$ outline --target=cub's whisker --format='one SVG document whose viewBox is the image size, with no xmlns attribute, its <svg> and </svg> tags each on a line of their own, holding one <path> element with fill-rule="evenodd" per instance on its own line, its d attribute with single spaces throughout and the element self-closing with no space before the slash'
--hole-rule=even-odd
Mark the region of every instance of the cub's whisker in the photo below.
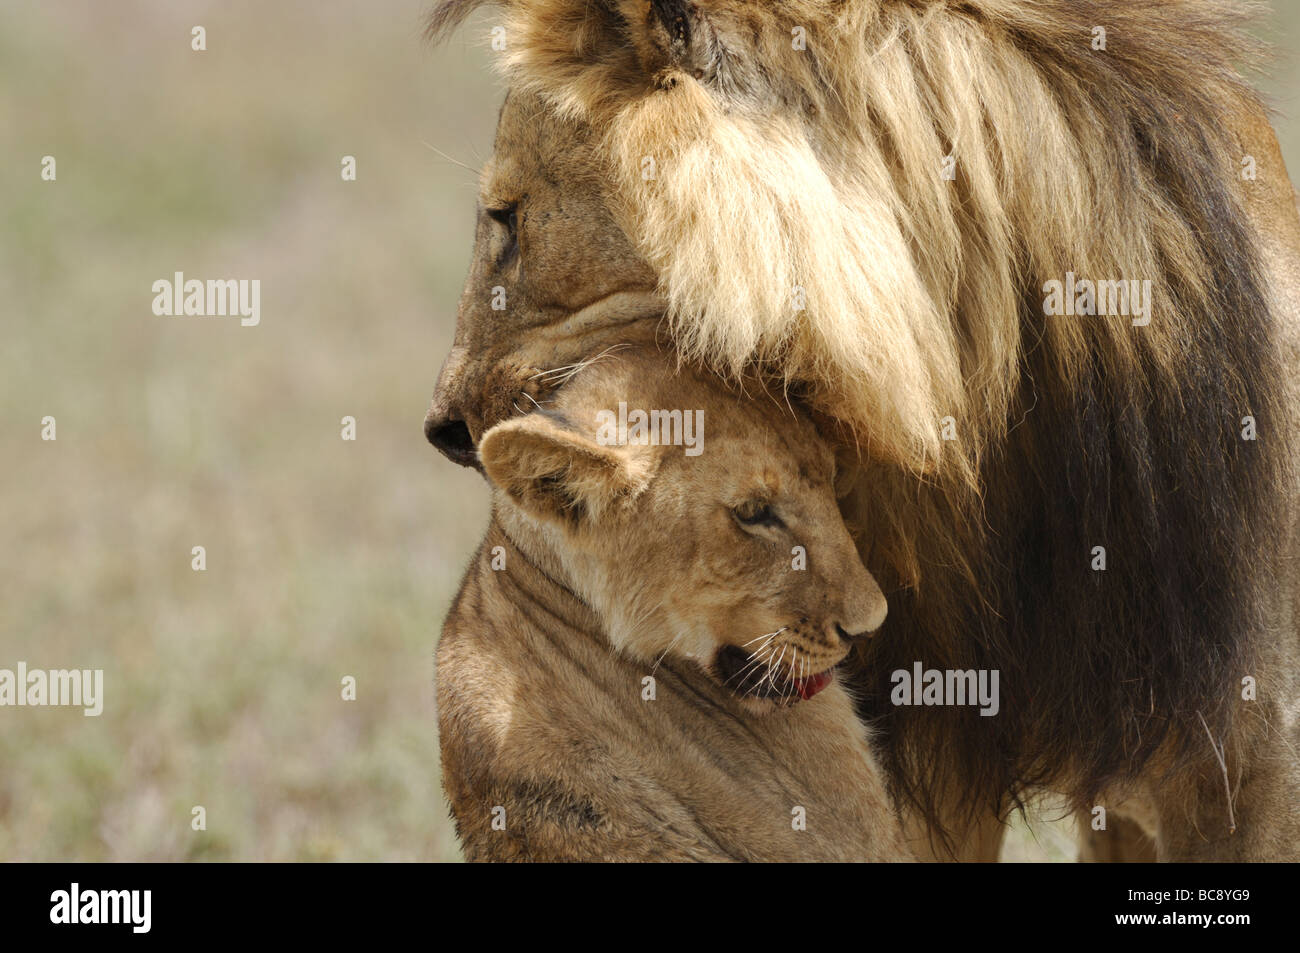
<svg viewBox="0 0 1300 953">
<path fill-rule="evenodd" d="M 748 646 L 761 639 L 771 639 L 787 630 L 788 626 L 784 626 L 776 631 L 775 632 L 760 636 L 748 642 L 742 644 L 742 647 Z"/>
<path fill-rule="evenodd" d="M 740 685 L 743 685 L 750 675 L 763 660 L 761 650 L 751 653 L 749 660 L 732 678 L 727 680 L 728 683 L 734 679 L 740 679 Z"/>
</svg>

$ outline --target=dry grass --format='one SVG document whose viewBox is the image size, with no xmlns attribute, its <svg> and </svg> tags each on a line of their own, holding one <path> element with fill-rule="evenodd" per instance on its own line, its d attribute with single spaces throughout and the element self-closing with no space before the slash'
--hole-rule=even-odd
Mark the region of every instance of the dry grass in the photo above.
<svg viewBox="0 0 1300 953">
<path fill-rule="evenodd" d="M 6 340 L 0 356 L 0 457 L 5 463 L 0 560 L 0 666 L 104 668 L 106 706 L 97 720 L 66 708 L 0 711 L 0 860 L 456 859 L 458 854 L 440 794 L 432 697 L 432 653 L 441 619 L 486 518 L 486 493 L 475 476 L 446 464 L 424 443 L 419 427 L 451 329 L 472 235 L 473 177 L 425 146 L 426 142 L 474 166 L 488 151 L 500 94 L 470 33 L 431 53 L 418 42 L 423 0 L 378 5 L 359 2 L 70 2 L 0 6 L 0 295 Z M 179 270 L 190 276 L 262 279 L 262 326 L 242 329 L 234 319 L 154 317 L 150 284 Z M 1008 857 L 1071 859 L 1059 824 L 1040 837 L 1013 835 Z M 342 155 L 358 157 L 358 182 L 339 180 Z M 57 157 L 58 182 L 39 180 L 40 157 Z M 206 26 L 208 51 L 189 50 L 190 27 Z M 39 440 L 40 419 L 57 417 L 58 441 Z M 342 676 L 357 676 L 358 701 L 340 700 Z M 340 440 L 342 416 L 358 418 L 358 441 Z M 190 570 L 192 546 L 206 546 L 208 571 Z M 207 808 L 207 831 L 190 830 L 192 806 Z"/>
<path fill-rule="evenodd" d="M 499 94 L 463 43 L 432 54 L 419 43 L 421 4 L 329 4 L 87 3 L 0 9 L 0 119 L 5 219 L 0 255 L 7 335 L 0 372 L 6 488 L 0 510 L 7 538 L 0 575 L 0 666 L 103 667 L 107 707 L 98 720 L 60 709 L 5 709 L 0 750 L 0 859 L 452 859 L 458 855 L 440 796 L 432 698 L 432 653 L 440 621 L 486 518 L 485 494 L 475 476 L 444 463 L 422 439 L 421 420 L 449 339 L 472 232 L 472 177 L 425 147 L 425 141 L 467 159 L 489 148 Z M 179 269 L 192 276 L 261 278 L 262 325 L 243 329 L 235 319 L 154 317 L 150 283 Z M 38 180 L 42 155 L 57 157 L 58 182 Z M 358 157 L 358 182 L 340 180 L 341 155 Z M 207 27 L 208 51 L 189 51 L 192 24 Z M 57 417 L 58 442 L 39 440 L 39 419 Z M 342 675 L 357 676 L 358 701 L 341 701 Z M 190 831 L 191 806 L 207 808 L 208 831 Z M 344 414 L 358 418 L 356 443 L 339 438 Z M 190 570 L 192 546 L 206 546 L 208 571 Z"/>
</svg>

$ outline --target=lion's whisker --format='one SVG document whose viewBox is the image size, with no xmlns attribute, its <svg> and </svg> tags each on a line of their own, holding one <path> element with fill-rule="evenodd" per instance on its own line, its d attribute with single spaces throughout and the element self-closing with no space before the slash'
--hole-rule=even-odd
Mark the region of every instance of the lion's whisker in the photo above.
<svg viewBox="0 0 1300 953">
<path fill-rule="evenodd" d="M 421 144 L 425 146 L 453 164 L 469 172 L 477 178 L 481 175 L 481 170 L 475 169 L 465 163 L 458 160 L 434 146 L 421 140 Z"/>
<path fill-rule="evenodd" d="M 528 379 L 545 378 L 549 383 L 552 379 L 561 378 L 561 385 L 586 368 L 591 366 L 610 354 L 630 346 L 626 343 L 620 343 L 610 346 L 598 354 L 575 363 L 539 372 Z"/>
</svg>

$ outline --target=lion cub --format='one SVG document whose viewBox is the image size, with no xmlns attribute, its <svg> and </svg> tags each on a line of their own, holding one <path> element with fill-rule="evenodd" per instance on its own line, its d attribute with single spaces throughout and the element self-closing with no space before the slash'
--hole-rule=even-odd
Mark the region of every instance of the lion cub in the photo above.
<svg viewBox="0 0 1300 953">
<path fill-rule="evenodd" d="M 582 370 L 544 409 L 494 426 L 480 441 L 481 464 L 495 487 L 493 521 L 447 617 L 438 651 L 438 702 L 444 785 L 469 860 L 911 860 L 862 726 L 831 671 L 856 641 L 871 634 L 884 620 L 886 604 L 842 523 L 833 491 L 834 457 L 810 423 L 775 401 L 735 395 L 713 378 L 673 368 L 657 355 L 626 352 Z M 638 444 L 637 409 L 682 412 L 654 418 L 664 426 Z M 673 445 L 683 435 L 695 446 Z"/>
</svg>

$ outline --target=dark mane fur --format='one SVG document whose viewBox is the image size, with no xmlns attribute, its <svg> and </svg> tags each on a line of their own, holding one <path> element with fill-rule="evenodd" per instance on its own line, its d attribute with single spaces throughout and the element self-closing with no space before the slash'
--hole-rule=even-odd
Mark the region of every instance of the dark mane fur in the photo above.
<svg viewBox="0 0 1300 953">
<path fill-rule="evenodd" d="M 1279 402 L 1281 371 L 1255 236 L 1243 213 L 1234 170 L 1242 151 L 1232 132 L 1239 102 L 1220 102 L 1198 85 L 1198 76 L 1232 68 L 1227 57 L 1247 51 L 1234 32 L 1237 4 L 1034 3 L 1034 25 L 1012 25 L 1017 45 L 1033 58 L 1071 116 L 1092 118 L 1110 131 L 1112 181 L 1134 221 L 1144 221 L 1155 202 L 1172 207 L 1204 245 L 1207 274 L 1198 288 L 1174 267 L 1164 271 L 1177 329 L 1166 342 L 1172 354 L 1141 353 L 1134 365 L 1116 361 L 1097 337 L 1066 376 L 1043 334 L 1041 285 L 1054 275 L 1025 273 L 1020 327 L 1025 341 L 1008 433 L 981 461 L 982 499 L 931 485 L 922 491 L 941 520 L 950 520 L 975 555 L 958 568 L 920 542 L 921 582 L 892 592 L 889 629 L 860 660 L 864 716 L 880 718 L 901 792 L 934 815 L 933 793 L 955 783 L 970 814 L 1023 797 L 1035 785 L 1065 786 L 1076 809 L 1090 809 L 1109 785 L 1133 781 L 1160 751 L 1168 773 L 1208 757 L 1204 722 L 1216 739 L 1237 739 L 1241 678 L 1253 671 L 1253 648 L 1266 624 L 1260 604 L 1273 579 L 1287 426 Z M 920 658 L 927 667 L 1000 670 L 1003 713 L 992 720 L 961 708 L 896 708 L 889 703 L 889 673 Z M 1102 71 L 1076 40 L 1094 24 L 1107 24 L 1117 53 Z M 1260 440 L 1240 439 L 1243 416 L 1258 421 Z M 1106 548 L 1107 570 L 1090 570 L 1092 547 Z M 1098 223 L 1098 239 L 1104 241 L 1111 223 Z"/>
</svg>

